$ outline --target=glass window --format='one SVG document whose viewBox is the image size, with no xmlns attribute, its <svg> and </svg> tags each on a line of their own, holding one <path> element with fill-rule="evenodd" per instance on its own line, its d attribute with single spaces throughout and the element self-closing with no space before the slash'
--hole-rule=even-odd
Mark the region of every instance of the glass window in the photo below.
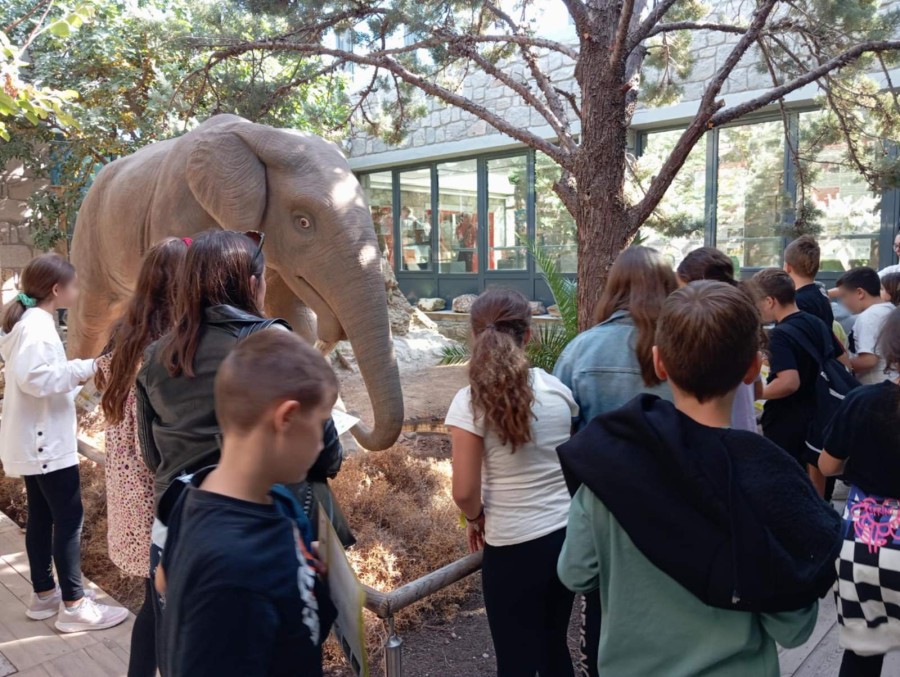
<svg viewBox="0 0 900 677">
<path fill-rule="evenodd" d="M 360 177 L 360 182 L 369 202 L 373 223 L 378 239 L 380 249 L 393 266 L 394 249 L 393 245 L 394 239 L 392 208 L 392 172 L 381 172 L 377 173 L 365 174 Z"/>
<path fill-rule="evenodd" d="M 552 159 L 537 151 L 535 169 L 536 231 L 536 244 L 557 262 L 558 271 L 565 273 L 577 273 L 577 231 L 575 221 L 553 189 L 553 185 L 560 177 L 560 168 Z"/>
<path fill-rule="evenodd" d="M 812 222 L 820 230 L 816 233 L 821 249 L 820 271 L 844 271 L 856 266 L 869 266 L 877 269 L 879 258 L 878 241 L 881 224 L 880 200 L 871 192 L 867 183 L 847 157 L 847 145 L 828 114 L 823 111 L 800 114 L 800 139 L 799 150 L 801 168 L 807 182 L 806 197 L 807 203 L 812 209 Z M 873 140 L 869 150 L 874 153 L 881 145 Z"/>
<path fill-rule="evenodd" d="M 396 232 L 400 242 L 400 271 L 432 271 L 432 248 L 431 171 L 428 167 L 399 173 L 400 211 Z"/>
<path fill-rule="evenodd" d="M 527 270 L 527 249 L 521 245 L 527 241 L 527 162 L 525 155 L 514 157 L 487 161 L 488 183 L 488 270 Z"/>
<path fill-rule="evenodd" d="M 718 200 L 717 209 L 717 246 L 727 254 L 741 267 L 768 267 L 781 265 L 784 240 L 782 236 L 782 214 L 787 203 L 783 188 L 785 148 L 783 124 L 781 120 L 723 129 L 719 135 Z"/>
<path fill-rule="evenodd" d="M 706 182 L 706 140 L 704 136 L 695 146 L 654 212 L 639 232 L 640 243 L 658 250 L 675 268 L 689 252 L 704 245 Z M 657 175 L 682 135 L 682 130 L 646 134 L 641 156 L 637 161 L 628 185 L 628 197 L 634 203 L 642 199 L 653 177 Z"/>
<path fill-rule="evenodd" d="M 477 161 L 471 160 L 443 162 L 437 165 L 439 193 L 438 225 L 439 229 L 439 273 L 473 273 L 479 271 L 478 248 L 477 179 Z"/>
</svg>

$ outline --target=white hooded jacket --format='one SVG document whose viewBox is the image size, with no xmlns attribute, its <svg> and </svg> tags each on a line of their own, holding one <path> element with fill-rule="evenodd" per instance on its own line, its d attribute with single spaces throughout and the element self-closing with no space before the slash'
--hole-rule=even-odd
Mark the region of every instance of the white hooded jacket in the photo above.
<svg viewBox="0 0 900 677">
<path fill-rule="evenodd" d="M 6 476 L 42 475 L 78 464 L 74 394 L 78 385 L 92 376 L 94 371 L 94 360 L 68 360 L 51 314 L 41 308 L 29 308 L 9 334 L 0 335 L 0 356 L 5 361 L 6 382 L 0 433 L 0 456 Z"/>
</svg>

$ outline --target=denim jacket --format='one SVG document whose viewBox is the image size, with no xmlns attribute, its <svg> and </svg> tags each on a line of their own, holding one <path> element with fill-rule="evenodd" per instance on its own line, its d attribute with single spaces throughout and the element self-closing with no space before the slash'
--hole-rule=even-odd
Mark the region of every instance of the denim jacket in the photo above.
<svg viewBox="0 0 900 677">
<path fill-rule="evenodd" d="M 566 348 L 556 364 L 554 375 L 572 390 L 581 412 L 575 422 L 576 432 L 581 430 L 596 416 L 620 407 L 641 393 L 650 393 L 671 401 L 671 391 L 667 383 L 649 387 L 644 383 L 635 351 L 637 339 L 637 330 L 629 313 L 623 310 L 616 312 L 604 322 L 578 335 Z"/>
</svg>

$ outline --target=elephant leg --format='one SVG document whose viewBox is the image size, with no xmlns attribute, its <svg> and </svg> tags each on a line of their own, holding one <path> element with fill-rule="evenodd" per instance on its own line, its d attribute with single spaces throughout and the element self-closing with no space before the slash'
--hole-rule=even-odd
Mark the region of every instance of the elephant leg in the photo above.
<svg viewBox="0 0 900 677">
<path fill-rule="evenodd" d="M 269 268 L 266 273 L 266 311 L 269 317 L 284 319 L 291 325 L 295 332 L 311 344 L 315 345 L 317 338 L 317 329 L 316 316 L 287 286 L 279 274 Z"/>
<path fill-rule="evenodd" d="M 75 305 L 68 314 L 67 329 L 67 352 L 70 358 L 88 358 L 97 357 L 109 341 L 111 326 L 124 310 L 124 300 L 110 297 L 109 293 L 83 289 Z"/>
</svg>

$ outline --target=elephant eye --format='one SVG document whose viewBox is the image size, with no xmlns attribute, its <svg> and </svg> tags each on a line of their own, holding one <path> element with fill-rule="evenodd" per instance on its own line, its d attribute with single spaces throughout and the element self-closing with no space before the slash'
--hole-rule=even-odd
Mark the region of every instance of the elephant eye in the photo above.
<svg viewBox="0 0 900 677">
<path fill-rule="evenodd" d="M 297 216 L 295 219 L 295 224 L 301 229 L 306 230 L 311 227 L 311 221 L 307 217 L 301 216 Z"/>
</svg>

